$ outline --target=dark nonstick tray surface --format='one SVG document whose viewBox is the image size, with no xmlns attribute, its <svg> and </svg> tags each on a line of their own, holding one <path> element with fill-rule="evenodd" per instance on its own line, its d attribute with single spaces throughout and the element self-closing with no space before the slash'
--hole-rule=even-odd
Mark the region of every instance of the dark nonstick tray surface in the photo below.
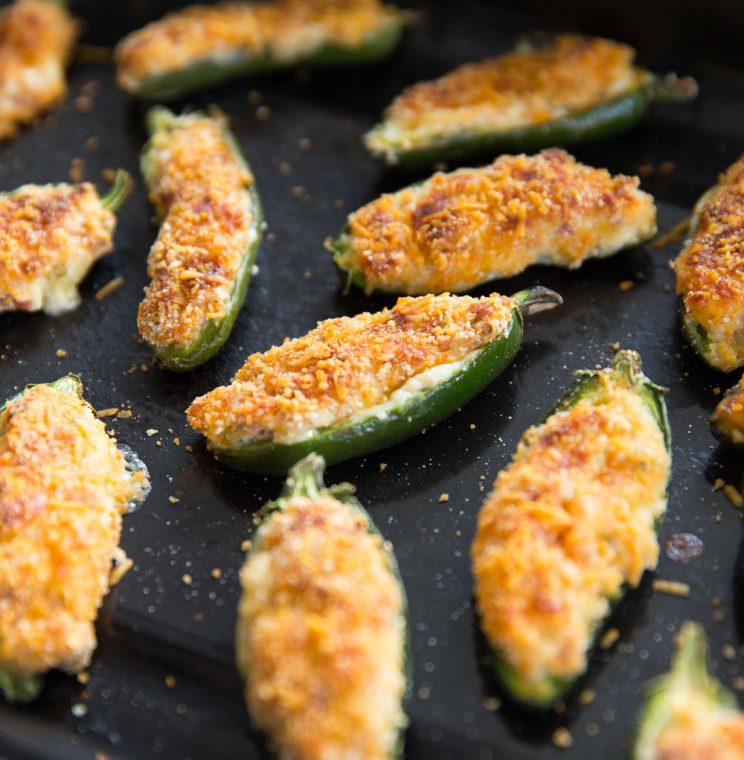
<svg viewBox="0 0 744 760">
<path fill-rule="evenodd" d="M 414 678 L 406 756 L 414 758 L 624 757 L 641 701 L 643 682 L 667 669 L 674 632 L 685 618 L 702 621 L 709 635 L 716 674 L 728 685 L 741 671 L 740 514 L 712 483 L 719 477 L 739 485 L 740 459 L 718 447 L 705 422 L 722 389 L 736 380 L 704 368 L 680 338 L 670 262 L 680 245 L 660 249 L 647 245 L 572 272 L 542 267 L 477 292 L 512 292 L 540 282 L 565 296 L 563 308 L 528 319 L 525 344 L 511 367 L 482 395 L 436 429 L 386 451 L 329 469 L 328 482 L 352 481 L 380 529 L 394 544 L 410 602 Z M 263 742 L 250 729 L 232 651 L 243 541 L 252 533 L 252 515 L 281 488 L 281 480 L 238 474 L 217 464 L 185 423 L 184 410 L 194 397 L 229 379 L 248 354 L 309 330 L 318 320 L 390 304 L 354 293 L 346 297 L 322 241 L 341 227 L 348 211 L 410 179 L 367 160 L 359 138 L 403 85 L 442 73 L 457 64 L 508 49 L 514 35 L 537 28 L 578 30 L 624 39 L 639 47 L 641 62 L 656 70 L 695 74 L 701 82 L 701 98 L 691 106 L 656 106 L 640 128 L 616 139 L 573 149 L 582 161 L 629 173 L 651 166 L 642 186 L 657 197 L 662 232 L 684 218 L 695 200 L 744 147 L 744 75 L 735 30 L 742 28 L 742 13 L 727 6 L 646 3 L 642 17 L 634 5 L 529 3 L 515 6 L 463 1 L 415 6 L 426 13 L 391 60 L 365 69 L 280 75 L 215 90 L 181 105 L 224 109 L 256 174 L 270 232 L 260 252 L 259 271 L 229 343 L 213 362 L 187 375 L 172 375 L 152 366 L 150 351 L 136 340 L 135 312 L 146 282 L 145 259 L 156 233 L 142 182 L 120 216 L 116 251 L 97 265 L 83 287 L 83 306 L 62 318 L 15 314 L 0 316 L 0 398 L 31 382 L 50 381 L 67 372 L 80 373 L 94 406 L 132 408 L 133 418 L 110 423 L 120 440 L 135 449 L 150 467 L 154 488 L 145 505 L 124 520 L 123 544 L 135 566 L 103 604 L 89 683 L 52 673 L 40 701 L 23 708 L 0 705 L 0 755 L 14 758 L 85 757 L 262 758 Z M 687 565 L 662 556 L 656 576 L 690 584 L 688 600 L 652 592 L 651 576 L 623 602 L 612 623 L 621 634 L 610 650 L 595 655 L 584 685 L 597 695 L 586 707 L 570 700 L 563 715 L 533 716 L 505 705 L 494 712 L 492 698 L 499 696 L 486 667 L 473 609 L 469 549 L 479 507 L 495 475 L 508 461 L 523 430 L 541 419 L 570 383 L 572 370 L 608 363 L 614 342 L 641 351 L 648 376 L 667 388 L 674 443 L 674 473 L 662 543 L 676 532 L 692 532 L 704 542 L 703 556 Z M 123 166 L 136 176 L 145 109 L 115 89 L 110 65 L 77 62 L 70 71 L 71 96 L 43 125 L 0 147 L 0 188 L 66 179 L 73 158 L 84 158 L 86 177 L 100 183 L 104 168 Z M 72 3 L 87 23 L 86 42 L 105 45 L 166 10 L 168 2 Z M 91 80 L 102 86 L 92 111 L 82 111 L 74 101 Z M 117 275 L 126 278 L 123 288 L 101 303 L 92 294 Z M 557 749 L 550 738 L 558 725 L 568 727 L 575 741 L 569 751 Z M 309 152 L 297 146 L 302 137 L 313 141 Z M 734 646 L 735 659 L 723 657 L 726 645 Z"/>
</svg>

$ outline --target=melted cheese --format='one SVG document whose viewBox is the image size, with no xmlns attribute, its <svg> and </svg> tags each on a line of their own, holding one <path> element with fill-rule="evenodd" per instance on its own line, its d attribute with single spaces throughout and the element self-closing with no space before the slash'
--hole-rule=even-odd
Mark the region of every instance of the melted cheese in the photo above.
<svg viewBox="0 0 744 760">
<path fill-rule="evenodd" d="M 282 511 L 274 514 L 260 529 L 240 575 L 243 592 L 240 604 L 236 646 L 239 665 L 246 679 L 245 695 L 249 711 L 257 726 L 267 732 L 280 757 L 286 760 L 323 760 L 331 757 L 352 760 L 381 760 L 392 756 L 400 731 L 408 723 L 400 705 L 406 688 L 404 672 L 405 603 L 379 536 L 370 534 L 366 517 L 329 497 L 312 501 L 295 497 Z"/>
<path fill-rule="evenodd" d="M 365 137 L 369 150 L 394 164 L 397 159 L 397 152 L 414 149 L 468 132 L 474 135 L 537 125 L 559 119 L 612 99 L 640 86 L 639 75 L 632 65 L 634 52 L 631 47 L 607 40 L 560 34 L 550 48 L 539 50 L 519 51 L 478 63 L 467 64 L 436 80 L 413 85 L 405 90 L 386 111 L 384 122 Z"/>
<path fill-rule="evenodd" d="M 269 439 L 281 443 L 292 443 L 312 435 L 315 431 L 375 414 L 385 414 L 415 393 L 453 372 L 476 351 L 503 334 L 511 319 L 513 304 L 510 299 L 496 294 L 481 299 L 443 295 L 399 299 L 394 309 L 323 321 L 311 333 L 265 352 L 250 355 L 230 386 L 220 387 L 195 400 L 187 412 L 190 426 L 206 435 L 214 446 L 223 447 L 253 440 Z M 436 374 L 421 377 L 434 369 Z"/>
<path fill-rule="evenodd" d="M 78 33 L 77 24 L 60 4 L 44 0 L 18 0 L 14 4 L 0 11 L 0 139 L 13 136 L 19 125 L 29 123 L 66 93 L 65 69 Z"/>
<path fill-rule="evenodd" d="M 572 409 L 552 415 L 546 422 L 525 432 L 510 466 L 501 472 L 479 516 L 477 532 L 472 548 L 475 593 L 484 632 L 494 648 L 531 692 L 538 693 L 546 679 L 573 679 L 584 671 L 594 632 L 625 585 L 637 586 L 645 570 L 656 567 L 659 549 L 654 524 L 665 508 L 670 459 L 662 434 L 650 411 L 632 389 L 607 372 L 599 376 L 604 385 L 602 404 L 581 400 Z"/>
<path fill-rule="evenodd" d="M 709 346 L 705 359 L 721 371 L 730 371 L 744 365 L 744 274 L 741 265 L 744 250 L 744 156 L 721 177 L 718 186 L 704 196 L 703 203 L 697 207 L 693 236 L 674 263 L 677 282 L 677 293 L 682 296 L 685 314 L 705 330 Z"/>
<path fill-rule="evenodd" d="M 25 186 L 10 194 L 0 196 L 0 312 L 10 310 L 36 311 L 41 310 L 54 315 L 70 310 L 79 304 L 77 287 L 94 263 L 111 249 L 116 217 L 104 208 L 93 185 L 84 183 L 76 185 Z"/>
<path fill-rule="evenodd" d="M 144 495 L 147 485 L 146 472 L 131 473 L 126 461 L 90 407 L 81 400 L 42 384 L 29 390 L 8 405 L 0 418 L 0 667 L 23 677 L 57 667 L 76 673 L 87 665 L 96 642 L 94 624 L 102 598 L 108 591 L 112 559 L 117 555 L 122 515 L 132 501 Z"/>
<path fill-rule="evenodd" d="M 148 274 L 152 280 L 139 307 L 138 326 L 142 337 L 155 347 L 186 346 L 198 339 L 201 332 L 210 321 L 224 318 L 247 250 L 256 240 L 255 211 L 245 190 L 253 184 L 253 177 L 237 156 L 220 121 L 198 115 L 176 117 L 164 113 L 147 151 L 147 176 L 151 199 L 163 221 L 158 237 L 148 257 Z"/>
<path fill-rule="evenodd" d="M 349 232 L 342 235 L 336 247 L 343 252 L 340 265 L 363 273 L 367 291 L 378 289 L 411 294 L 466 290 L 490 279 L 513 276 L 531 265 L 541 263 L 576 268 L 587 258 L 607 256 L 653 235 L 656 229 L 656 211 L 653 198 L 638 189 L 638 179 L 582 165 L 562 150 L 552 148 L 534 156 L 501 156 L 491 166 L 436 174 L 428 181 L 379 198 L 349 216 Z"/>
<path fill-rule="evenodd" d="M 369 36 L 396 22 L 398 14 L 375 0 L 280 0 L 272 3 L 243 3 L 231 2 L 208 6 L 193 6 L 166 16 L 163 20 L 151 24 L 125 38 L 117 47 L 118 79 L 121 86 L 135 93 L 144 80 L 184 69 L 201 61 L 227 62 L 249 56 L 259 59 L 266 57 L 275 65 L 289 65 L 306 57 L 330 44 L 345 47 L 358 47 Z"/>
</svg>

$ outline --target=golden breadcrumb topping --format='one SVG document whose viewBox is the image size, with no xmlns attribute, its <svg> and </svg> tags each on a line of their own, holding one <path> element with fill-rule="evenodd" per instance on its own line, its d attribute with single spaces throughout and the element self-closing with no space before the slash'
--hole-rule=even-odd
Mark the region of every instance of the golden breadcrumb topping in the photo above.
<svg viewBox="0 0 744 760">
<path fill-rule="evenodd" d="M 744 756 L 744 717 L 731 709 L 712 707 L 709 697 L 697 695 L 693 692 L 685 692 L 682 698 L 675 701 L 668 723 L 660 733 L 656 743 L 656 760 L 701 760 L 706 757 L 712 760 L 741 760 Z"/>
<path fill-rule="evenodd" d="M 366 290 L 380 289 L 416 293 L 466 290 L 490 279 L 511 276 L 538 262 L 577 268 L 585 258 L 606 256 L 655 234 L 656 214 L 653 197 L 639 190 L 639 178 L 621 175 L 611 176 L 607 171 L 582 165 L 561 149 L 550 149 L 533 156 L 502 156 L 487 167 L 435 174 L 429 181 L 380 197 L 349 216 L 349 231 L 341 236 L 339 247 L 344 250 L 342 265 L 364 273 Z"/>
<path fill-rule="evenodd" d="M 379 535 L 371 534 L 366 516 L 329 497 L 316 499 L 294 498 L 262 526 L 240 574 L 243 593 L 240 604 L 236 646 L 239 666 L 246 679 L 245 695 L 250 714 L 257 726 L 268 733 L 282 760 L 323 760 L 327 758 L 383 759 L 392 757 L 400 731 L 408 723 L 400 705 L 406 688 L 404 655 L 405 639 L 404 599 Z"/>
<path fill-rule="evenodd" d="M 637 587 L 644 571 L 656 566 L 659 550 L 654 523 L 665 508 L 670 461 L 661 430 L 648 408 L 630 387 L 607 372 L 600 374 L 602 403 L 581 400 L 568 411 L 559 412 L 524 434 L 510 466 L 501 472 L 480 514 L 472 554 L 476 594 L 483 630 L 493 647 L 526 685 L 537 693 L 547 679 L 573 679 L 584 670 L 596 627 L 609 612 L 611 599 L 616 599 L 625 585 Z"/>
<path fill-rule="evenodd" d="M 78 34 L 78 26 L 61 4 L 45 0 L 19 0 L 0 12 L 0 139 L 11 137 L 16 133 L 18 126 L 30 122 L 46 109 L 63 97 L 66 91 L 65 70 Z"/>
<path fill-rule="evenodd" d="M 55 314 L 74 308 L 79 302 L 77 286 L 97 260 L 112 249 L 112 239 L 116 223 L 116 216 L 104 208 L 93 185 L 85 183 L 76 185 L 25 186 L 12 193 L 0 196 L 0 312 L 11 310 L 36 311 L 42 309 L 48 313 Z"/>
<path fill-rule="evenodd" d="M 32 388 L 8 405 L 0 418 L 0 667 L 18 675 L 29 675 L 57 667 L 74 673 L 85 667 L 96 644 L 94 624 L 102 598 L 108 592 L 112 561 L 117 550 L 122 516 L 131 500 L 143 492 L 148 481 L 143 473 L 129 474 L 123 457 L 92 410 L 84 401 L 41 384 Z"/>
<path fill-rule="evenodd" d="M 229 386 L 220 387 L 196 399 L 188 410 L 188 419 L 191 426 L 208 437 L 211 444 L 222 447 L 241 442 L 264 439 L 287 443 L 307 438 L 319 429 L 337 425 L 386 402 L 393 393 L 428 370 L 461 361 L 503 334 L 511 321 L 513 302 L 509 298 L 495 294 L 482 298 L 460 297 L 446 295 L 399 299 L 394 308 L 379 312 L 326 320 L 305 336 L 250 356 Z"/>
<path fill-rule="evenodd" d="M 744 377 L 733 388 L 729 390 L 717 405 L 713 414 L 710 419 L 711 423 L 734 443 L 739 444 L 744 443 Z"/>
<path fill-rule="evenodd" d="M 741 264 L 744 253 L 744 155 L 720 178 L 719 184 L 704 198 L 700 208 L 696 208 L 694 234 L 674 264 L 677 282 L 677 293 L 682 296 L 685 313 L 705 330 L 709 346 L 706 358 L 713 366 L 724 371 L 730 371 L 744 364 L 744 276 Z"/>
<path fill-rule="evenodd" d="M 397 12 L 375 0 L 279 0 L 275 2 L 251 3 L 231 2 L 214 5 L 195 5 L 173 13 L 131 34 L 120 43 L 116 51 L 119 84 L 127 90 L 136 91 L 142 80 L 182 69 L 204 60 L 228 60 L 232 57 L 266 57 L 277 65 L 293 63 L 329 44 L 353 47 L 362 44 L 366 37 L 396 20 Z"/>
<path fill-rule="evenodd" d="M 397 97 L 386 111 L 383 124 L 366 136 L 367 145 L 375 153 L 386 155 L 394 163 L 396 150 L 415 149 L 435 139 L 458 135 L 462 132 L 481 133 L 526 127 L 560 119 L 614 98 L 640 86 L 639 74 L 633 66 L 634 52 L 629 46 L 608 40 L 560 34 L 547 49 L 518 51 L 477 63 L 466 64 L 436 80 L 418 83 L 407 88 Z"/>
<path fill-rule="evenodd" d="M 222 122 L 199 114 L 177 117 L 161 114 L 161 125 L 153 136 L 146 157 L 149 167 L 146 171 L 151 199 L 163 221 L 160 232 L 148 258 L 148 274 L 152 280 L 139 307 L 138 324 L 141 335 L 152 345 L 157 347 L 184 346 L 194 342 L 210 321 L 224 318 L 247 248 L 255 239 L 255 211 L 245 191 L 254 181 L 252 175 L 236 154 Z"/>
</svg>

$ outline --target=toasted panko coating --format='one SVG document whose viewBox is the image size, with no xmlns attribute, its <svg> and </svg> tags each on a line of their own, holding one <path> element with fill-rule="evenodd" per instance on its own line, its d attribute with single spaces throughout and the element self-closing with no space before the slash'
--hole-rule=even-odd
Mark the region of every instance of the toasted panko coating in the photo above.
<svg viewBox="0 0 744 760">
<path fill-rule="evenodd" d="M 228 61 L 232 57 L 249 55 L 270 58 L 275 65 L 287 65 L 319 50 L 326 45 L 357 46 L 382 26 L 393 23 L 398 15 L 394 8 L 382 5 L 378 0 L 279 0 L 275 2 L 229 2 L 212 5 L 194 5 L 175 12 L 129 35 L 117 47 L 118 82 L 124 89 L 136 92 L 142 80 L 179 70 L 204 60 Z"/>
<path fill-rule="evenodd" d="M 30 122 L 63 97 L 66 92 L 65 70 L 78 34 L 78 25 L 61 4 L 50 0 L 16 0 L 16 2 L 0 11 L 0 140 L 13 137 L 19 126 Z"/>
<path fill-rule="evenodd" d="M 634 389 L 606 371 L 598 375 L 602 385 L 597 403 L 585 397 L 568 410 L 555 413 L 547 421 L 526 431 L 509 466 L 500 473 L 478 519 L 477 533 L 472 548 L 475 593 L 483 630 L 493 648 L 531 693 L 539 693 L 545 681 L 571 681 L 583 672 L 596 630 L 624 586 L 637 587 L 645 570 L 656 567 L 659 548 L 654 524 L 665 509 L 670 457 L 657 421 Z"/>
<path fill-rule="evenodd" d="M 399 583 L 378 533 L 371 533 L 368 518 L 361 512 L 326 496 L 314 500 L 295 497 L 260 528 L 240 574 L 242 588 L 236 646 L 239 666 L 246 679 L 245 695 L 251 719 L 266 732 L 282 760 L 327 760 L 331 758 L 383 760 L 394 756 L 399 734 L 408 721 L 400 706 L 406 689 L 405 636 L 405 603 Z"/>
<path fill-rule="evenodd" d="M 677 293 L 682 296 L 685 318 L 693 321 L 705 331 L 706 359 L 711 365 L 723 371 L 730 371 L 744 365 L 744 258 L 744 155 L 720 177 L 719 184 L 703 197 L 700 207 L 695 210 L 694 234 L 674 263 L 677 283 Z"/>
<path fill-rule="evenodd" d="M 744 444 L 744 377 L 735 386 L 728 391 L 717 405 L 714 412 L 711 416 L 710 422 L 717 431 L 735 444 Z"/>
<path fill-rule="evenodd" d="M 399 299 L 393 309 L 322 321 L 308 334 L 249 357 L 230 385 L 218 388 L 196 399 L 188 410 L 189 425 L 208 437 L 211 444 L 221 447 L 244 441 L 267 439 L 282 443 L 303 440 L 319 429 L 337 425 L 387 401 L 393 393 L 428 370 L 461 361 L 503 334 L 510 322 L 514 305 L 510 298 L 493 293 L 490 297 L 477 298 L 443 295 Z"/>
<path fill-rule="evenodd" d="M 130 472 L 124 458 L 89 405 L 81 399 L 45 385 L 37 385 L 10 402 L 0 416 L 0 669 L 18 676 L 28 676 L 58 667 L 74 674 L 87 666 L 96 644 L 94 624 L 103 596 L 108 592 L 113 558 L 124 556 L 118 546 L 122 516 L 132 501 L 142 497 L 148 485 L 145 472 Z"/>
<path fill-rule="evenodd" d="M 158 117 L 160 125 L 151 139 L 143 164 L 150 191 L 150 198 L 162 220 L 161 229 L 148 257 L 148 274 L 151 279 L 138 313 L 138 327 L 143 338 L 154 347 L 186 346 L 197 340 L 210 321 L 223 318 L 234 290 L 246 249 L 256 238 L 254 209 L 245 192 L 254 182 L 253 176 L 237 156 L 222 122 L 199 114 L 176 117 L 162 112 Z"/>
<path fill-rule="evenodd" d="M 548 48 L 521 50 L 477 63 L 466 64 L 436 80 L 418 83 L 406 88 L 386 110 L 383 123 L 365 137 L 366 144 L 373 153 L 384 156 L 393 164 L 396 160 L 396 151 L 415 149 L 432 141 L 466 132 L 475 134 L 528 127 L 563 118 L 617 97 L 641 86 L 642 74 L 633 67 L 634 50 L 629 46 L 608 40 L 560 34 Z"/>
<path fill-rule="evenodd" d="M 413 294 L 446 291 L 461 292 L 491 279 L 513 276 L 533 264 L 551 264 L 574 268 L 588 258 L 607 256 L 652 236 L 656 229 L 656 212 L 653 197 L 639 190 L 639 179 L 580 164 L 562 149 L 550 149 L 533 156 L 502 156 L 487 167 L 435 174 L 428 182 L 384 195 L 350 215 L 347 228 L 335 245 L 337 263 L 345 269 L 362 273 L 366 291 L 383 290 Z"/>
<path fill-rule="evenodd" d="M 112 249 L 116 216 L 105 208 L 94 186 L 88 183 L 74 185 L 27 185 L 14 192 L 0 196 L 0 312 L 12 310 L 33 311 L 43 310 L 52 316 L 74 308 L 79 304 L 78 285 L 95 262 Z"/>
</svg>

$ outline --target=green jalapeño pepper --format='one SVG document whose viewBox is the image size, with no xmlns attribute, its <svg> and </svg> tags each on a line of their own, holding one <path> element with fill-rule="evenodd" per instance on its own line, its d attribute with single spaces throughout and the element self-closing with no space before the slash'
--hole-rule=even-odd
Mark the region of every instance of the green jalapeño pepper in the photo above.
<svg viewBox="0 0 744 760">
<path fill-rule="evenodd" d="M 253 176 L 224 121 L 200 113 L 178 116 L 157 106 L 147 115 L 151 137 L 143 152 L 141 166 L 154 206 L 163 225 L 148 258 L 148 272 L 152 281 L 139 308 L 138 323 L 141 334 L 152 347 L 161 363 L 172 371 L 187 371 L 201 364 L 218 352 L 227 339 L 244 301 L 260 245 L 263 225 L 261 207 Z"/>
<path fill-rule="evenodd" d="M 670 672 L 655 681 L 643 706 L 631 755 L 634 760 L 663 760 L 667 758 L 744 758 L 744 715 L 739 711 L 735 697 L 710 673 L 707 664 L 707 649 L 705 633 L 700 624 L 686 621 L 680 630 Z"/>
<path fill-rule="evenodd" d="M 657 531 L 666 507 L 671 462 L 669 428 L 661 389 L 642 374 L 640 358 L 634 351 L 619 351 L 610 369 L 580 373 L 579 383 L 560 401 L 543 423 L 525 431 L 510 465 L 500 473 L 480 513 L 471 553 L 481 627 L 492 652 L 493 672 L 510 697 L 528 708 L 545 710 L 567 695 L 585 672 L 596 638 L 626 588 L 638 586 L 645 571 L 656 567 L 659 549 Z"/>
<path fill-rule="evenodd" d="M 208 438 L 208 445 L 218 459 L 234 467 L 257 473 L 278 474 L 310 452 L 320 452 L 330 464 L 384 448 L 417 434 L 451 415 L 490 384 L 511 363 L 522 341 L 523 316 L 561 304 L 560 295 L 539 286 L 509 298 L 496 294 L 482 298 L 443 295 L 399 299 L 394 309 L 324 321 L 305 336 L 249 357 L 230 385 L 216 389 L 195 400 L 188 411 L 189 424 Z"/>
<path fill-rule="evenodd" d="M 382 538 L 369 515 L 353 496 L 354 487 L 349 484 L 323 487 L 324 460 L 313 453 L 291 468 L 281 497 L 260 510 L 261 521 L 240 573 L 242 591 L 236 633 L 236 653 L 239 669 L 245 680 L 245 699 L 255 726 L 267 733 L 271 746 L 281 758 L 350 757 L 389 760 L 401 757 L 407 720 L 403 706 L 410 687 L 410 662 L 406 596 L 391 545 Z"/>
<path fill-rule="evenodd" d="M 384 120 L 366 135 L 365 142 L 371 153 L 387 162 L 411 168 L 443 161 L 454 161 L 472 155 L 535 150 L 551 146 L 572 144 L 606 137 L 631 128 L 640 118 L 651 100 L 685 101 L 697 95 L 697 85 L 691 78 L 677 79 L 674 75 L 658 78 L 646 71 L 633 66 L 634 51 L 629 46 L 600 38 L 586 38 L 574 35 L 560 35 L 539 48 L 526 44 L 503 56 L 463 66 L 437 80 L 416 84 L 406 89 L 387 109 Z"/>
<path fill-rule="evenodd" d="M 129 35 L 117 47 L 118 82 L 124 89 L 137 96 L 154 100 L 174 99 L 219 83 L 268 71 L 297 66 L 342 66 L 369 62 L 386 56 L 397 46 L 408 15 L 377 0 L 354 0 L 340 4 L 331 0 L 276 0 L 262 3 L 227 3 L 189 7 L 171 14 Z"/>
</svg>

